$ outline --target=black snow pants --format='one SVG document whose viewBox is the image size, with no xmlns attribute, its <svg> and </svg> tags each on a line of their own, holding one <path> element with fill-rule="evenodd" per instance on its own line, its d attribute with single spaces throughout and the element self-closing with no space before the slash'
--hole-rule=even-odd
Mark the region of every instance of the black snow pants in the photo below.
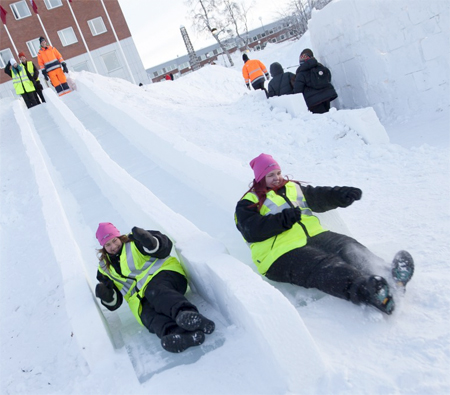
<svg viewBox="0 0 450 395">
<path fill-rule="evenodd" d="M 175 321 L 177 314 L 182 310 L 189 310 L 198 311 L 195 305 L 189 302 L 184 296 L 187 289 L 187 280 L 184 276 L 177 272 L 166 270 L 158 273 L 148 284 L 145 291 L 145 297 L 142 301 L 142 310 L 140 317 L 145 327 L 152 333 L 154 333 L 160 338 L 179 329 Z"/>
<path fill-rule="evenodd" d="M 309 239 L 307 244 L 303 247 L 292 250 L 278 258 L 271 266 L 265 276 L 274 281 L 295 284 L 307 288 L 316 288 L 326 293 L 358 304 L 362 301 L 358 291 L 360 287 L 372 274 L 371 269 L 372 263 L 382 260 L 353 238 L 333 232 L 326 231 Z"/>
<path fill-rule="evenodd" d="M 252 82 L 252 86 L 254 90 L 258 90 L 259 89 L 264 91 L 266 95 L 267 99 L 269 96 L 267 91 L 264 84 L 265 82 L 264 76 L 263 78 L 258 79 Z"/>
</svg>

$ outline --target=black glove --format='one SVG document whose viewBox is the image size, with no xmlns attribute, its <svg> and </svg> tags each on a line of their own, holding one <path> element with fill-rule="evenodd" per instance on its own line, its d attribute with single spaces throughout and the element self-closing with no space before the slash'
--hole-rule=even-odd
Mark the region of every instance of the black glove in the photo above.
<svg viewBox="0 0 450 395">
<path fill-rule="evenodd" d="M 42 90 L 43 90 L 43 87 L 41 83 L 39 82 L 41 81 L 36 81 L 35 87 L 37 88 L 35 89 Z"/>
<path fill-rule="evenodd" d="M 133 241 L 137 241 L 141 243 L 143 247 L 144 247 L 151 251 L 155 249 L 157 246 L 157 241 L 154 236 L 153 236 L 147 231 L 141 228 L 135 227 L 132 228 L 132 233 L 128 235 L 129 239 Z"/>
<path fill-rule="evenodd" d="M 68 73 L 69 72 L 68 70 L 65 62 L 63 62 L 61 63 L 64 73 Z"/>
<path fill-rule="evenodd" d="M 115 291 L 114 291 L 112 282 L 111 282 L 107 284 L 103 283 L 98 283 L 95 290 L 95 295 L 103 301 L 107 303 L 109 303 L 113 301 Z"/>
<path fill-rule="evenodd" d="M 247 83 L 246 85 L 249 90 L 251 90 L 250 85 Z"/>
<path fill-rule="evenodd" d="M 48 74 L 46 70 L 42 70 L 42 73 L 46 81 L 50 81 L 49 80 Z"/>
<path fill-rule="evenodd" d="M 298 207 L 294 207 L 296 208 L 291 208 L 285 209 L 282 211 L 284 225 L 286 228 L 290 229 L 294 224 L 299 222 L 301 218 L 301 209 Z"/>
<path fill-rule="evenodd" d="M 360 189 L 351 187 L 347 187 L 333 187 L 333 191 L 335 195 L 336 203 L 339 207 L 347 207 L 352 204 L 356 200 L 360 200 L 362 195 L 362 191 Z"/>
</svg>

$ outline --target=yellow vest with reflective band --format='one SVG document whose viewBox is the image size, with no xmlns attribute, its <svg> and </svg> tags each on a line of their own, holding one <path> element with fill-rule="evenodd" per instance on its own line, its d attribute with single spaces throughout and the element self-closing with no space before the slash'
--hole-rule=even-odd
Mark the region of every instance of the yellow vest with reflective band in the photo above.
<svg viewBox="0 0 450 395">
<path fill-rule="evenodd" d="M 177 272 L 185 276 L 184 270 L 178 260 L 174 257 L 170 256 L 164 259 L 153 258 L 143 254 L 139 251 L 134 242 L 130 242 L 124 244 L 120 257 L 120 266 L 122 274 L 118 273 L 111 264 L 109 270 L 104 260 L 99 263 L 99 271 L 111 279 L 119 290 L 129 306 L 137 321 L 143 326 L 140 316 L 142 309 L 141 300 L 144 296 L 146 286 L 156 274 L 164 270 L 169 270 Z"/>
<path fill-rule="evenodd" d="M 326 231 L 321 225 L 319 219 L 313 215 L 306 201 L 299 185 L 289 181 L 286 185 L 286 196 L 295 207 L 300 207 L 301 211 L 301 222 L 304 227 L 297 223 L 292 226 L 292 228 L 261 242 L 249 243 L 251 250 L 253 260 L 261 274 L 265 275 L 270 266 L 281 256 L 294 249 L 302 247 L 306 245 L 308 236 L 309 238 Z M 266 198 L 260 212 L 263 216 L 276 214 L 287 208 L 292 208 L 284 198 L 271 190 L 267 193 Z M 258 199 L 255 193 L 249 192 L 242 198 L 257 203 Z"/>
<path fill-rule="evenodd" d="M 20 95 L 26 92 L 34 92 L 35 88 L 33 82 L 29 80 L 29 79 L 23 65 L 21 65 L 21 70 L 20 68 L 19 74 L 12 66 L 11 69 L 11 73 L 13 85 L 17 94 Z M 25 91 L 24 89 L 25 86 Z"/>
<path fill-rule="evenodd" d="M 27 69 L 30 75 L 33 75 L 33 71 L 34 71 L 33 65 L 31 61 L 27 61 Z M 36 81 L 39 81 L 39 79 L 37 76 Z"/>
</svg>

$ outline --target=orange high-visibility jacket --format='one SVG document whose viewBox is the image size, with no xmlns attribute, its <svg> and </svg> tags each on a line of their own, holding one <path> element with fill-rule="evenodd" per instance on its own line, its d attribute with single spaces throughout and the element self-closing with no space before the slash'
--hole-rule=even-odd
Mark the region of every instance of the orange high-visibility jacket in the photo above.
<svg viewBox="0 0 450 395">
<path fill-rule="evenodd" d="M 243 76 L 245 80 L 246 85 L 247 84 L 251 81 L 252 82 L 259 77 L 263 76 L 267 74 L 267 70 L 264 64 L 258 60 L 256 59 L 249 59 L 244 65 L 242 71 Z"/>
<path fill-rule="evenodd" d="M 38 53 L 38 61 L 40 70 L 44 70 L 44 69 L 48 72 L 56 69 L 61 68 L 61 64 L 64 60 L 59 52 L 52 46 L 45 47 L 47 48 L 41 47 Z"/>
</svg>

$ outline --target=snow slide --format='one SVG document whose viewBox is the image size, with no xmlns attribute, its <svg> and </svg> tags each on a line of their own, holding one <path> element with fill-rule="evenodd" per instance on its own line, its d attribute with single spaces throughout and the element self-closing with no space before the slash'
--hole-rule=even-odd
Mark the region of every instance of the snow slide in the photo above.
<svg viewBox="0 0 450 395">
<path fill-rule="evenodd" d="M 94 134 L 105 135 L 114 119 L 118 139 L 125 137 L 131 149 L 142 152 L 144 142 L 140 139 L 133 140 L 132 132 L 146 128 L 145 133 L 150 148 L 146 154 L 147 160 L 151 157 L 154 168 L 139 169 L 143 173 L 161 173 L 166 177 L 173 176 L 182 177 L 193 168 L 202 168 L 201 151 L 197 158 L 187 157 L 182 147 L 172 141 L 161 139 L 145 126 L 152 123 L 147 119 L 139 119 L 111 106 L 111 112 L 104 114 L 88 111 L 92 106 L 88 98 L 95 100 L 95 93 L 77 80 L 78 91 L 61 98 L 49 91 L 47 104 L 36 110 L 27 111 L 18 102 L 14 102 L 14 111 L 39 189 L 49 238 L 62 272 L 68 312 L 79 346 L 89 344 L 84 355 L 91 370 L 101 369 L 103 358 L 123 364 L 125 351 L 121 344 L 125 344 L 138 378 L 143 381 L 159 370 L 181 363 L 188 363 L 217 348 L 226 348 L 227 342 L 236 341 L 236 336 L 253 343 L 253 349 L 260 351 L 254 358 L 268 361 L 266 374 L 284 390 L 293 390 L 309 382 L 312 386 L 326 374 L 326 367 L 312 338 L 296 310 L 281 293 L 258 276 L 246 265 L 229 255 L 223 244 L 199 229 L 183 216 L 175 212 L 161 201 L 152 191 L 155 184 L 153 179 L 144 184 L 133 176 L 119 164 L 125 145 L 117 145 L 107 153 Z M 185 360 L 164 361 L 149 370 L 141 369 L 145 353 L 139 340 L 152 347 L 151 336 L 131 321 L 123 311 L 116 317 L 109 312 L 98 314 L 102 309 L 92 301 L 96 266 L 92 254 L 96 247 L 93 238 L 98 221 L 112 220 L 121 229 L 129 229 L 132 225 L 153 227 L 169 235 L 176 244 L 176 250 L 191 280 L 192 288 L 189 295 L 202 309 L 206 309 L 218 323 L 217 334 L 212 334 L 197 355 L 188 355 Z M 169 160 L 175 156 L 187 166 L 177 167 Z M 92 326 L 88 328 L 79 325 L 88 314 Z M 78 102 L 77 118 L 66 103 L 74 105 Z M 205 185 L 198 185 L 196 189 L 199 195 Z M 91 131 L 83 125 L 93 121 Z M 163 186 L 170 189 L 170 182 L 165 182 Z M 107 345 L 108 334 L 112 341 Z"/>
</svg>

